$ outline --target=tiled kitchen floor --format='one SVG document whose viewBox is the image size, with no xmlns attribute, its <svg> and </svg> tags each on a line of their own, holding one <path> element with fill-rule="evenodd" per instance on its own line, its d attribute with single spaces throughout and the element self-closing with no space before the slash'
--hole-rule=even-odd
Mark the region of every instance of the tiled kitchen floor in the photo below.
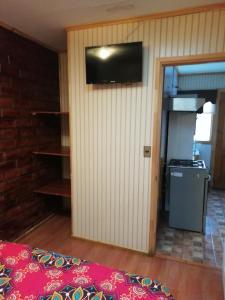
<svg viewBox="0 0 225 300">
<path fill-rule="evenodd" d="M 225 191 L 211 190 L 208 196 L 206 224 L 206 231 L 205 235 L 198 233 L 174 229 L 168 227 L 168 223 L 164 220 L 161 220 L 158 227 L 157 238 L 157 254 L 162 254 L 190 261 L 198 262 L 220 267 L 222 266 L 222 239 L 225 239 Z"/>
</svg>

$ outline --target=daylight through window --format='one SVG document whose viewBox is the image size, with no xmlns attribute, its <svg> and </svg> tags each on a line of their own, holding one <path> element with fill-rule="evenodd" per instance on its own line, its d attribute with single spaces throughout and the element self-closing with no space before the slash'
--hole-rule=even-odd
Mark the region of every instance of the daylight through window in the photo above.
<svg viewBox="0 0 225 300">
<path fill-rule="evenodd" d="M 195 141 L 204 142 L 209 142 L 211 139 L 212 124 L 213 118 L 213 114 L 205 113 L 201 113 L 203 114 L 197 114 L 196 125 L 196 127 L 194 139 Z"/>
</svg>

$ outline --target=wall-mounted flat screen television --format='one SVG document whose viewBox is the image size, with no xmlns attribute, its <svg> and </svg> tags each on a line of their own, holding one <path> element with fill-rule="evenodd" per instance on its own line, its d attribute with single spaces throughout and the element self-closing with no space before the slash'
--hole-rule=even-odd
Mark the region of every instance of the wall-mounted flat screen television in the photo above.
<svg viewBox="0 0 225 300">
<path fill-rule="evenodd" d="M 132 43 L 126 43 L 110 45 L 99 47 L 88 47 L 85 49 L 86 63 L 86 83 L 89 84 L 119 83 L 125 83 L 142 82 L 142 42 L 134 42 Z"/>
</svg>

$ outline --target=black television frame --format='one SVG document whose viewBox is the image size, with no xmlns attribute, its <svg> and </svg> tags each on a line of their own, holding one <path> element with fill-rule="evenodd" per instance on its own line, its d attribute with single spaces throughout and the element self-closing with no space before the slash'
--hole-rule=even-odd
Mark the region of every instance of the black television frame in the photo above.
<svg viewBox="0 0 225 300">
<path fill-rule="evenodd" d="M 86 84 L 126 84 L 142 82 L 143 78 L 143 42 L 141 41 L 136 41 L 138 42 L 133 42 L 121 43 L 113 44 L 98 46 L 85 47 L 85 61 L 86 79 Z M 88 58 L 87 54 L 88 50 L 93 49 L 100 49 L 106 47 L 123 46 L 126 45 L 130 45 L 128 46 L 137 45 L 139 46 L 141 51 L 140 52 L 139 54 L 140 64 L 139 63 L 140 70 L 136 71 L 138 72 L 138 76 L 132 80 L 132 79 L 123 78 L 125 79 L 123 80 L 116 80 L 118 79 L 112 80 L 98 80 L 90 79 L 88 75 L 88 69 L 87 62 Z"/>
</svg>

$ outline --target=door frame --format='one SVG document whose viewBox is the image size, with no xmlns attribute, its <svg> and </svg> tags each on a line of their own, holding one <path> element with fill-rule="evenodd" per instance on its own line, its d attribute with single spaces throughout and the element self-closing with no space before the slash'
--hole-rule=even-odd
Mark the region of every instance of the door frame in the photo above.
<svg viewBox="0 0 225 300">
<path fill-rule="evenodd" d="M 157 58 L 155 62 L 153 101 L 152 119 L 151 126 L 151 140 L 152 150 L 150 164 L 150 211 L 149 234 L 149 255 L 154 255 L 156 250 L 156 240 L 157 228 L 158 210 L 159 193 L 160 185 L 159 187 L 160 179 L 160 151 L 161 129 L 162 102 L 163 88 L 163 71 L 166 66 L 174 66 L 188 64 L 193 64 L 225 61 L 225 52 L 218 53 L 186 56 Z"/>
<path fill-rule="evenodd" d="M 216 154 L 215 156 L 216 150 L 216 145 L 218 132 L 218 122 L 220 106 L 221 98 L 221 93 L 224 93 L 225 91 L 225 89 L 218 89 L 217 97 L 216 102 L 216 113 L 213 126 L 213 131 L 216 133 L 212 140 L 212 144 L 211 159 L 211 167 L 212 177 L 211 181 L 212 183 L 212 187 L 214 187 L 214 180 L 215 168 L 215 164 Z"/>
</svg>

